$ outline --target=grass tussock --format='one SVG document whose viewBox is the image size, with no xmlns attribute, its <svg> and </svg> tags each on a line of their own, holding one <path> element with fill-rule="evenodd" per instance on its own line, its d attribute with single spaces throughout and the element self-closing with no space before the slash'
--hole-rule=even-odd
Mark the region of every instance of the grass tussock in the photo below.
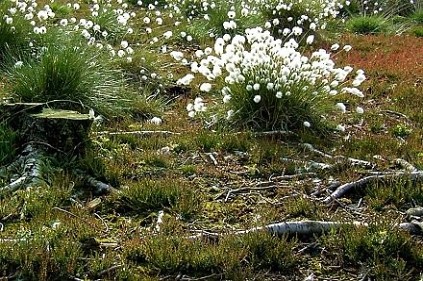
<svg viewBox="0 0 423 281">
<path fill-rule="evenodd" d="M 78 38 L 66 37 L 62 36 L 53 38 L 46 44 L 37 58 L 23 61 L 20 66 L 15 66 L 9 70 L 11 91 L 21 102 L 46 102 L 54 100 L 65 100 L 80 102 L 95 109 L 102 114 L 110 116 L 112 111 L 111 104 L 115 103 L 117 106 L 122 98 L 121 91 L 122 80 L 119 76 L 119 72 L 109 68 L 104 63 L 100 53 L 92 47 L 84 45 Z"/>
<path fill-rule="evenodd" d="M 165 209 L 169 209 L 184 218 L 189 218 L 198 214 L 200 207 L 200 197 L 189 183 L 169 178 L 158 180 L 145 179 L 123 190 L 121 195 L 119 197 L 120 204 L 124 209 L 128 209 L 137 213 L 146 213 Z"/>
<path fill-rule="evenodd" d="M 218 276 L 235 280 L 241 280 L 253 276 L 252 271 L 259 270 L 269 269 L 274 272 L 285 272 L 291 270 L 301 262 L 297 257 L 293 255 L 290 249 L 295 246 L 295 240 L 289 240 L 286 238 L 275 237 L 265 233 L 253 233 L 241 237 L 229 236 L 225 237 L 217 242 L 217 244 L 200 240 L 192 240 L 184 238 L 178 238 L 170 236 L 163 236 L 153 237 L 141 240 L 134 240 L 129 242 L 127 256 L 131 260 L 151 271 L 155 272 L 159 271 L 168 274 L 188 273 L 192 276 L 203 276 L 214 273 Z"/>
<path fill-rule="evenodd" d="M 386 225 L 376 225 L 371 226 L 367 229 L 345 229 L 339 233 L 327 236 L 323 240 L 323 245 L 332 249 L 336 249 L 337 253 L 335 259 L 340 266 L 348 266 L 360 264 L 365 265 L 368 276 L 377 280 L 397 279 L 406 280 L 413 280 L 412 274 L 409 270 L 415 266 L 421 266 L 423 256 L 421 251 L 418 247 L 414 247 L 412 237 L 395 229 Z"/>
</svg>

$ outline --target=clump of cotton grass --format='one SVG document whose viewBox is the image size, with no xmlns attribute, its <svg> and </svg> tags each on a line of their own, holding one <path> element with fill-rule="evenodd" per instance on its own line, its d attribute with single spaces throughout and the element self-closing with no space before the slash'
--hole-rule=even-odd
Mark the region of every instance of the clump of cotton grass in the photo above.
<svg viewBox="0 0 423 281">
<path fill-rule="evenodd" d="M 0 14 L 2 15 L 0 18 L 0 65 L 11 58 L 17 59 L 27 55 L 30 51 L 30 47 L 28 43 L 29 39 L 28 33 L 31 33 L 33 26 L 20 14 L 20 10 L 10 1 L 5 1 L 0 4 Z"/>
<path fill-rule="evenodd" d="M 313 36 L 317 38 L 322 35 L 319 31 L 325 30 L 329 22 L 337 17 L 339 13 L 339 11 L 343 6 L 340 0 L 317 1 L 303 0 L 305 1 L 289 0 L 257 0 L 262 3 L 259 5 L 260 11 L 268 20 L 264 27 L 269 30 L 274 37 L 281 38 L 294 38 L 298 43 L 302 43 L 306 36 Z"/>
<path fill-rule="evenodd" d="M 176 4 L 175 8 L 180 15 L 185 15 L 184 20 L 188 23 L 185 27 L 185 31 L 189 34 L 183 38 L 187 38 L 188 42 L 188 36 L 200 42 L 208 40 L 211 37 L 220 37 L 226 34 L 233 36 L 233 35 L 241 33 L 247 28 L 258 26 L 264 24 L 264 20 L 256 7 L 256 1 L 235 1 L 231 0 L 227 1 L 222 0 L 212 1 L 197 1 L 201 3 L 201 6 L 194 0 L 181 0 L 179 4 L 184 4 L 179 6 Z M 191 5 L 187 5 L 187 3 L 192 3 Z"/>
<path fill-rule="evenodd" d="M 78 19 L 70 13 L 69 18 L 61 18 L 57 16 L 52 7 L 48 5 L 40 5 L 35 1 L 8 1 L 0 4 L 1 14 L 5 14 L 3 18 L 0 22 L 0 52 L 3 53 L 2 57 L 12 56 L 14 58 L 21 59 L 23 54 L 27 54 L 29 49 L 32 56 L 38 55 L 38 49 L 49 42 L 52 36 L 51 33 L 58 33 L 58 31 L 68 34 L 74 33 L 79 34 L 86 39 L 88 44 L 102 47 L 107 46 L 108 41 L 114 45 L 118 44 L 117 37 L 123 38 L 126 34 L 130 33 L 131 28 L 127 26 L 131 13 L 126 12 L 124 8 L 111 9 L 110 3 L 98 5 L 97 3 L 90 5 L 91 16 Z M 77 3 L 71 4 L 69 3 L 65 6 L 71 10 L 79 10 L 82 6 Z M 6 47 L 8 53 L 4 55 Z M 4 19 L 5 24 L 1 23 Z"/>
<path fill-rule="evenodd" d="M 219 93 L 221 100 L 214 107 L 212 102 L 206 102 L 210 105 L 207 110 L 214 120 L 221 120 L 228 124 L 255 130 L 309 130 L 320 133 L 326 132 L 331 128 L 346 128 L 340 124 L 329 125 L 328 121 L 336 116 L 336 112 L 343 113 L 356 110 L 347 107 L 340 99 L 344 98 L 363 97 L 363 93 L 357 88 L 366 79 L 362 70 L 353 73 L 353 68 L 348 66 L 340 68 L 336 67 L 330 53 L 325 50 L 321 49 L 308 56 L 302 55 L 298 50 L 298 43 L 292 39 L 285 43 L 281 40 L 271 36 L 269 31 L 265 31 L 261 28 L 246 29 L 246 36 L 236 35 L 228 42 L 221 38 L 216 39 L 213 52 L 198 62 L 194 62 L 191 66 L 192 73 L 200 74 L 210 81 L 200 86 L 201 91 Z M 191 117 L 204 116 L 206 100 L 196 98 L 195 102 L 189 104 L 187 108 Z M 351 46 L 346 46 L 342 50 L 349 50 Z M 188 78 L 182 78 L 183 82 L 188 82 Z M 188 74 L 192 80 L 194 75 Z M 362 112 L 362 107 L 356 111 Z M 334 46 L 334 50 L 341 46 Z"/>
<path fill-rule="evenodd" d="M 216 4 L 209 3 L 208 1 L 192 0 L 172 0 L 170 4 L 171 8 L 180 18 L 181 19 L 191 20 L 201 18 L 208 13 L 207 12 L 211 5 L 212 9 Z"/>
<path fill-rule="evenodd" d="M 411 14 L 415 9 L 417 3 L 419 3 L 419 0 L 383 0 L 385 1 L 377 0 L 344 0 L 343 6 L 342 13 L 347 16 L 373 16 L 378 15 L 386 18 L 394 16 L 407 16 Z"/>
<path fill-rule="evenodd" d="M 87 19 L 80 20 L 79 24 L 80 28 L 88 31 L 91 37 L 93 37 L 97 40 L 110 41 L 108 42 L 116 43 L 123 38 L 128 32 L 128 22 L 131 18 L 131 14 L 121 9 L 110 10 L 104 7 L 100 7 L 93 11 L 91 16 Z"/>
</svg>

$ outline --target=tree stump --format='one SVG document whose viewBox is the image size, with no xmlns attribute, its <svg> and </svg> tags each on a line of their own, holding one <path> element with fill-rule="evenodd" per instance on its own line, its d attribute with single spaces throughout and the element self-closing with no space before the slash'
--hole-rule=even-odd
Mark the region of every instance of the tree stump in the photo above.
<svg viewBox="0 0 423 281">
<path fill-rule="evenodd" d="M 61 101 L 59 109 L 55 103 L 53 107 L 44 103 L 8 103 L 0 105 L 1 114 L 0 115 L 0 122 L 7 125 L 13 130 L 19 133 L 21 145 L 31 143 L 35 146 L 47 145 L 51 149 L 71 154 L 75 153 L 80 156 L 84 153 L 85 147 L 88 143 L 90 129 L 93 122 L 93 117 L 88 114 L 88 110 L 82 106 L 75 110 L 75 103 L 68 106 Z"/>
<path fill-rule="evenodd" d="M 89 114 L 82 114 L 76 111 L 59 109 L 50 109 L 46 108 L 42 112 L 30 115 L 26 122 L 28 130 L 28 138 L 36 145 L 48 144 L 49 149 L 60 151 L 68 155 L 84 156 L 87 144 L 89 143 L 89 134 L 93 119 Z"/>
<path fill-rule="evenodd" d="M 18 158 L 5 169 L 11 171 L 17 167 L 21 167 L 22 172 L 11 177 L 10 184 L 3 187 L 0 186 L 0 191 L 8 190 L 13 191 L 21 187 L 34 184 L 38 179 L 42 179 L 41 169 L 41 165 L 46 158 L 57 158 L 61 160 L 83 158 L 90 144 L 89 134 L 95 117 L 88 114 L 89 110 L 82 105 L 73 103 L 60 102 L 54 105 L 45 103 L 13 103 L 0 105 L 0 122 L 17 132 L 19 141 L 18 145 L 21 149 Z M 85 183 L 95 188 L 94 193 L 103 193 L 111 191 L 113 187 L 96 180 L 82 170 L 71 171 L 80 178 L 84 178 Z M 56 108 L 59 104 L 61 108 Z"/>
</svg>

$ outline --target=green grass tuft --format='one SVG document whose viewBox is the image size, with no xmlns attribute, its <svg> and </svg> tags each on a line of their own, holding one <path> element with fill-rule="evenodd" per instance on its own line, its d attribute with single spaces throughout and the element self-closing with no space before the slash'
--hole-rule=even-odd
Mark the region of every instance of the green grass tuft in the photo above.
<svg viewBox="0 0 423 281">
<path fill-rule="evenodd" d="M 343 266 L 358 265 L 358 264 L 366 266 L 367 270 L 367 276 L 375 280 L 411 280 L 410 273 L 410 269 L 414 266 L 421 267 L 423 262 L 423 254 L 420 248 L 413 246 L 412 238 L 407 234 L 401 232 L 397 229 L 384 225 L 372 225 L 367 228 L 349 228 L 342 230 L 338 233 L 334 233 L 323 238 L 323 245 L 334 251 L 338 251 L 337 263 Z"/>
<path fill-rule="evenodd" d="M 194 215 L 198 212 L 200 206 L 198 193 L 196 193 L 192 186 L 185 182 L 169 178 L 158 180 L 145 179 L 122 190 L 119 201 L 122 202 L 122 207 L 138 213 L 145 213 L 162 210 L 164 208 L 170 208 L 183 217 L 188 218 Z"/>
<path fill-rule="evenodd" d="M 47 45 L 45 45 L 39 59 L 32 59 L 24 62 L 21 67 L 14 67 L 9 70 L 9 80 L 12 93 L 22 102 L 45 102 L 55 100 L 67 100 L 81 102 L 93 108 L 100 113 L 108 116 L 112 114 L 111 103 L 119 104 L 120 96 L 120 89 L 122 81 L 118 71 L 110 69 L 102 63 L 101 53 L 91 47 L 86 45 L 77 38 L 67 38 L 62 36 L 53 38 Z"/>
<path fill-rule="evenodd" d="M 346 26 L 349 31 L 354 33 L 361 34 L 367 34 L 382 33 L 388 31 L 389 24 L 385 18 L 378 16 L 357 16 L 350 19 L 346 22 Z"/>
<path fill-rule="evenodd" d="M 153 272 L 159 272 L 163 274 L 172 274 L 185 273 L 194 276 L 202 276 L 213 273 L 217 273 L 226 279 L 237 280 L 246 280 L 244 278 L 253 277 L 252 270 L 269 270 L 273 272 L 286 272 L 292 269 L 301 262 L 291 251 L 296 242 L 283 237 L 276 237 L 266 233 L 252 233 L 238 237 L 229 235 L 220 239 L 218 243 L 211 243 L 199 239 L 193 240 L 185 238 L 179 238 L 175 236 L 167 236 L 161 235 L 140 240 L 135 240 L 128 245 L 126 255 L 131 260 Z"/>
</svg>

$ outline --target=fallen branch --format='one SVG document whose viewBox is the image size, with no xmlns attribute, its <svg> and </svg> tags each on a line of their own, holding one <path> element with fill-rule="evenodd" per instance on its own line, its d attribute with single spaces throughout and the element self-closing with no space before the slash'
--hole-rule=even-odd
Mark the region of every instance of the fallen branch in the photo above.
<svg viewBox="0 0 423 281">
<path fill-rule="evenodd" d="M 286 234 L 299 234 L 303 235 L 310 234 L 318 234 L 322 233 L 327 232 L 333 229 L 338 229 L 341 227 L 350 225 L 359 226 L 369 226 L 365 223 L 359 222 L 346 223 L 342 222 L 310 221 L 296 221 L 294 222 L 285 222 L 270 224 L 263 227 L 258 227 L 246 230 L 236 232 L 235 234 L 245 234 L 253 232 L 265 230 L 273 234 L 283 235 Z"/>
<path fill-rule="evenodd" d="M 396 115 L 398 117 L 405 118 L 403 119 L 408 119 L 410 118 L 406 115 L 402 113 L 391 110 L 383 110 L 380 112 L 387 113 L 392 115 Z"/>
<path fill-rule="evenodd" d="M 271 224 L 261 227 L 257 227 L 245 230 L 235 232 L 234 235 L 242 235 L 262 231 L 266 231 L 272 234 L 279 235 L 309 235 L 326 233 L 332 230 L 336 230 L 346 226 L 364 227 L 368 227 L 370 224 L 355 221 L 351 222 L 318 221 L 294 221 L 292 222 L 283 222 Z M 410 223 L 402 223 L 395 226 L 399 229 L 409 232 L 411 234 L 419 234 L 423 233 L 423 230 L 420 222 L 414 221 Z M 224 234 L 212 233 L 203 231 L 198 234 L 189 237 L 189 239 L 196 239 L 198 238 L 207 237 L 215 239 Z"/>
<path fill-rule="evenodd" d="M 24 185 L 27 179 L 27 176 L 22 176 L 20 177 L 9 184 L 5 186 L 0 189 L 2 191 L 14 192 L 15 191 Z"/>
<path fill-rule="evenodd" d="M 316 154 L 317 154 L 325 158 L 327 158 L 332 159 L 333 157 L 332 155 L 328 154 L 325 153 L 313 147 L 311 144 L 307 143 L 302 143 L 301 146 Z"/>
<path fill-rule="evenodd" d="M 410 163 L 404 159 L 398 158 L 399 159 L 395 159 L 394 163 L 399 166 L 405 170 L 410 172 L 414 172 L 418 171 L 418 169 Z"/>
<path fill-rule="evenodd" d="M 251 132 L 252 135 L 256 137 L 265 136 L 269 136 L 286 135 L 295 135 L 295 133 L 291 131 L 279 130 L 275 130 L 277 131 L 271 131 L 255 132 Z M 241 135 L 246 134 L 246 132 L 234 132 L 233 135 Z"/>
<path fill-rule="evenodd" d="M 359 166 L 367 168 L 372 169 L 376 167 L 376 164 L 368 161 L 354 158 L 349 157 L 345 159 L 348 161 L 347 162 L 353 166 Z M 335 158 L 340 159 L 344 159 L 346 158 L 343 156 L 335 156 Z"/>
<path fill-rule="evenodd" d="M 291 163 L 302 166 L 304 170 L 308 171 L 313 170 L 326 170 L 331 169 L 335 166 L 332 164 L 328 164 L 319 162 L 311 161 L 296 160 L 287 158 L 282 158 L 279 160 L 286 162 Z"/>
<path fill-rule="evenodd" d="M 277 131 L 272 131 L 256 132 L 255 131 L 254 136 L 266 136 L 283 135 L 293 135 L 294 133 L 290 131 L 279 130 Z"/>
<path fill-rule="evenodd" d="M 270 177 L 269 180 L 274 181 L 288 180 L 297 179 L 301 179 L 315 177 L 317 176 L 317 174 L 313 172 L 303 172 L 305 173 L 292 174 L 288 175 L 274 176 Z"/>
<path fill-rule="evenodd" d="M 95 277 L 100 277 L 120 268 L 124 265 L 120 264 L 116 264 L 118 265 L 115 265 L 111 267 L 101 271 L 95 275 L 97 276 Z"/>
<path fill-rule="evenodd" d="M 234 194 L 245 193 L 253 191 L 263 191 L 272 190 L 276 188 L 275 184 L 270 186 L 258 187 L 245 187 L 234 189 L 229 189 L 225 198 L 224 202 L 227 202 L 229 199 L 230 195 Z"/>
<path fill-rule="evenodd" d="M 415 207 L 413 208 L 409 208 L 406 212 L 407 215 L 410 216 L 420 217 L 423 216 L 423 207 Z"/>
<path fill-rule="evenodd" d="M 396 172 L 385 174 L 368 176 L 355 181 L 344 184 L 340 186 L 331 194 L 322 201 L 327 204 L 331 202 L 335 199 L 339 198 L 349 191 L 354 188 L 362 187 L 373 181 L 377 181 L 383 179 L 389 179 L 396 178 L 404 176 L 410 177 L 411 180 L 417 180 L 423 178 L 423 171 L 408 172 L 405 171 L 401 172 Z"/>
<path fill-rule="evenodd" d="M 377 164 L 368 161 L 349 157 L 347 158 L 343 156 L 333 156 L 329 154 L 323 152 L 313 147 L 311 144 L 307 143 L 303 143 L 302 146 L 310 151 L 319 155 L 325 158 L 332 159 L 340 160 L 344 160 L 346 161 L 353 166 L 361 166 L 367 168 L 372 169 L 377 166 L 375 165 Z"/>
<path fill-rule="evenodd" d="M 119 191 L 110 185 L 96 179 L 80 170 L 75 170 L 76 174 L 83 179 L 84 182 L 88 185 L 93 188 L 93 193 L 97 195 L 109 194 L 110 193 L 111 193 Z"/>
</svg>

